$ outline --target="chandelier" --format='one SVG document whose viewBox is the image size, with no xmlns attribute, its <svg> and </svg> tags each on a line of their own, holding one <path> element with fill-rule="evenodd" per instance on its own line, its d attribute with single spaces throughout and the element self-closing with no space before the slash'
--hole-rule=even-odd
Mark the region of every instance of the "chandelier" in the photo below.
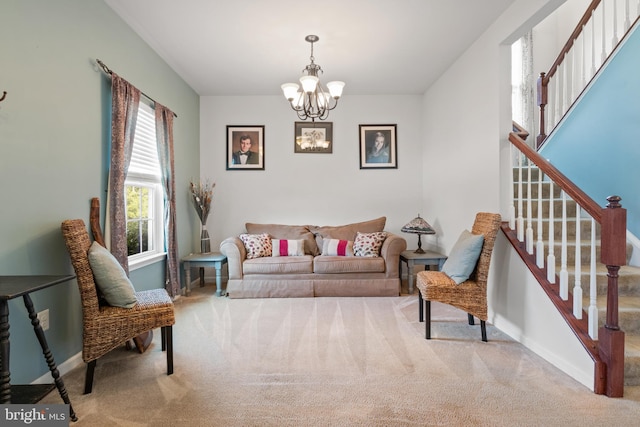
<svg viewBox="0 0 640 427">
<path fill-rule="evenodd" d="M 301 120 L 306 120 L 310 118 L 313 122 L 316 119 L 324 120 L 328 117 L 329 111 L 335 108 L 340 97 L 345 83 L 341 81 L 333 81 L 326 84 L 328 91 L 321 84 L 318 77 L 318 73 L 323 71 L 321 67 L 314 62 L 313 49 L 313 43 L 318 41 L 319 37 L 315 35 L 309 35 L 304 39 L 311 44 L 310 64 L 308 64 L 303 71 L 307 73 L 299 79 L 303 89 L 299 90 L 299 85 L 295 83 L 286 83 L 281 86 L 285 97 L 289 102 L 292 108 Z"/>
</svg>

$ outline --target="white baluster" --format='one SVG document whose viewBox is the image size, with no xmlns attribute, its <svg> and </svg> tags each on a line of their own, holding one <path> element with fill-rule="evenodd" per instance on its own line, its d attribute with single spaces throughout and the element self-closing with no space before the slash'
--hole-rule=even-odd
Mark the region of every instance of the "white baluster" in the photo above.
<svg viewBox="0 0 640 427">
<path fill-rule="evenodd" d="M 531 178 L 531 161 L 529 158 L 528 165 L 528 171 L 527 194 L 527 221 L 526 236 L 525 240 L 527 253 L 533 254 L 533 250 L 534 246 L 533 241 L 532 216 L 532 203 Z"/>
<path fill-rule="evenodd" d="M 523 155 L 520 151 L 518 154 L 518 206 L 517 231 L 517 238 L 520 242 L 524 242 L 524 230 L 523 207 L 523 199 L 522 176 L 522 159 Z"/>
<path fill-rule="evenodd" d="M 625 13 L 624 28 L 625 34 L 629 29 L 631 24 L 630 21 L 630 15 L 629 4 L 629 0 L 625 0 Z"/>
<path fill-rule="evenodd" d="M 555 92 L 555 111 L 554 122 L 552 123 L 557 123 L 559 120 L 560 115 L 561 117 L 561 93 L 562 83 L 560 79 L 561 79 L 562 75 L 558 75 L 556 79 L 555 80 L 556 85 Z"/>
<path fill-rule="evenodd" d="M 542 186 L 543 174 L 542 170 L 538 169 L 538 192 L 537 229 L 536 257 L 536 264 L 540 269 L 544 268 L 544 249 L 543 236 L 542 205 L 543 201 L 542 194 Z"/>
<path fill-rule="evenodd" d="M 596 222 L 592 217 L 591 222 L 591 229 L 590 270 L 590 302 L 588 311 L 589 315 L 588 323 L 589 325 L 589 336 L 596 341 L 598 338 L 598 320 L 597 297 L 596 255 Z"/>
<path fill-rule="evenodd" d="M 582 294 L 583 294 L 581 286 L 581 242 L 580 217 L 581 209 L 579 205 L 576 205 L 576 220 L 575 243 L 575 264 L 573 296 L 573 315 L 578 319 L 582 319 Z"/>
<path fill-rule="evenodd" d="M 554 186 L 553 181 L 549 180 L 549 200 L 550 204 L 549 211 L 549 225 L 548 229 L 549 237 L 548 247 L 549 247 L 547 258 L 547 280 L 552 284 L 554 284 L 556 280 L 555 273 L 555 262 L 554 247 L 555 243 L 554 234 L 554 209 L 555 205 L 554 200 Z"/>
<path fill-rule="evenodd" d="M 595 37 L 595 10 L 592 11 L 591 22 L 591 74 L 590 78 L 591 77 L 592 79 L 595 75 L 596 71 L 595 58 L 595 48 L 596 44 Z"/>
<path fill-rule="evenodd" d="M 601 2 L 602 8 L 601 6 L 602 14 L 602 31 L 601 38 L 602 48 L 601 57 L 601 61 L 600 65 L 601 65 L 605 62 L 607 57 L 605 43 L 606 33 L 605 28 L 606 30 L 606 26 L 605 9 L 604 2 Z"/>
<path fill-rule="evenodd" d="M 617 10 L 617 2 L 614 0 L 613 3 L 613 27 L 612 44 L 611 48 L 614 49 L 618 43 L 617 24 L 618 19 Z"/>
<path fill-rule="evenodd" d="M 511 166 L 510 175 L 510 193 L 512 200 L 509 210 L 510 210 L 509 215 L 509 226 L 511 230 L 516 230 L 516 211 L 515 204 L 516 202 L 514 192 L 514 184 L 513 158 L 514 148 L 513 144 L 510 144 L 510 156 L 511 161 L 510 162 Z"/>
<path fill-rule="evenodd" d="M 562 224 L 561 247 L 561 266 L 560 277 L 559 294 L 562 300 L 568 300 L 568 281 L 567 258 L 567 229 L 566 206 L 566 194 L 563 189 L 562 194 Z"/>
<path fill-rule="evenodd" d="M 585 70 L 586 61 L 585 57 L 587 46 L 587 38 L 585 32 L 585 27 L 583 24 L 582 28 L 582 32 L 580 34 L 580 38 L 582 41 L 582 58 L 580 58 L 580 72 L 582 75 L 582 86 L 578 92 L 579 93 L 587 84 L 587 73 Z"/>
</svg>

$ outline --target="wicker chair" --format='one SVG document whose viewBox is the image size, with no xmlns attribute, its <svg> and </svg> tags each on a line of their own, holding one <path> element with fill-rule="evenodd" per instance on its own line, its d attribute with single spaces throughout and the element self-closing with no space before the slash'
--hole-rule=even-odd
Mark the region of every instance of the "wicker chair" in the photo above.
<svg viewBox="0 0 640 427">
<path fill-rule="evenodd" d="M 417 274 L 417 283 L 419 303 L 419 322 L 425 321 L 425 339 L 431 339 L 431 323 L 430 302 L 435 301 L 448 304 L 467 312 L 469 324 L 474 325 L 474 316 L 480 318 L 482 341 L 486 342 L 487 298 L 487 280 L 492 252 L 501 221 L 501 215 L 481 212 L 477 214 L 471 232 L 476 235 L 483 234 L 484 240 L 481 252 L 475 268 L 469 279 L 459 284 L 444 273 L 439 271 L 422 271 Z"/>
<path fill-rule="evenodd" d="M 167 365 L 167 375 L 173 374 L 173 357 L 172 326 L 175 322 L 174 308 L 173 303 L 165 289 L 157 289 L 136 292 L 137 304 L 129 309 L 100 304 L 92 270 L 89 263 L 88 252 L 91 242 L 85 223 L 80 219 L 64 221 L 61 226 L 63 234 L 77 278 L 81 298 L 83 319 L 83 359 L 87 366 L 85 381 L 85 394 L 91 393 L 95 368 L 97 359 L 120 345 L 145 332 L 161 327 L 162 350 L 166 351 Z"/>
</svg>

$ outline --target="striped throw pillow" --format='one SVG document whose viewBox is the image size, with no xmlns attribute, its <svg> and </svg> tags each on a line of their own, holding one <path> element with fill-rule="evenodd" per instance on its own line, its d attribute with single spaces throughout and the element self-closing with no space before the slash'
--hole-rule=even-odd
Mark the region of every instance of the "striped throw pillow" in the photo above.
<svg viewBox="0 0 640 427">
<path fill-rule="evenodd" d="M 304 239 L 271 239 L 272 247 L 272 257 L 293 256 L 304 256 Z"/>
<path fill-rule="evenodd" d="M 354 256 L 353 245 L 352 241 L 336 239 L 324 239 L 323 244 L 322 255 L 329 256 Z"/>
</svg>

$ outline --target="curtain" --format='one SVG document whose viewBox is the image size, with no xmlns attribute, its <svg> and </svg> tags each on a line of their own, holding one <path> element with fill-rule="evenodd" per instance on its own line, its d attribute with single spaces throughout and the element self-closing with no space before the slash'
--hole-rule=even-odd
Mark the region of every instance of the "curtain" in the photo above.
<svg viewBox="0 0 640 427">
<path fill-rule="evenodd" d="M 173 138 L 173 119 L 174 115 L 172 111 L 164 106 L 156 102 L 155 107 L 156 131 L 158 155 L 162 174 L 162 182 L 164 197 L 165 248 L 167 253 L 166 270 L 166 282 L 165 287 L 171 297 L 178 296 L 180 290 L 179 259 L 178 255 L 177 238 L 174 161 Z"/>
<path fill-rule="evenodd" d="M 135 129 L 141 92 L 127 81 L 112 72 L 112 115 L 111 156 L 108 184 L 107 219 L 108 223 L 107 227 L 110 250 L 128 274 L 128 251 L 126 233 L 125 190 L 125 181 L 131 157 Z"/>
<path fill-rule="evenodd" d="M 521 88 L 522 110 L 522 121 L 520 124 L 528 131 L 530 135 L 526 142 L 533 148 L 536 148 L 536 136 L 539 132 L 536 130 L 540 127 L 536 125 L 536 97 L 537 77 L 534 73 L 533 48 L 533 32 L 530 31 L 522 37 L 522 84 Z"/>
</svg>

